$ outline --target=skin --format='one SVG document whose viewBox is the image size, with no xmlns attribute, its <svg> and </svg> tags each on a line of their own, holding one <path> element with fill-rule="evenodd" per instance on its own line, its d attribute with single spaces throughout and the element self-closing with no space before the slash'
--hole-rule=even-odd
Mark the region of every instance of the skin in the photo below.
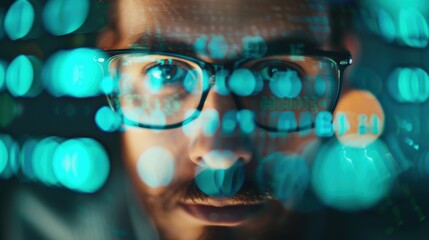
<svg viewBox="0 0 429 240">
<path fill-rule="evenodd" d="M 152 218 L 160 235 L 166 239 L 251 239 L 274 239 L 300 235 L 304 221 L 301 216 L 292 215 L 285 207 L 293 200 L 281 201 L 270 195 L 263 199 L 247 198 L 242 199 L 206 197 L 200 198 L 191 198 L 186 193 L 187 187 L 193 182 L 197 171 L 214 160 L 228 166 L 240 161 L 244 167 L 246 183 L 252 188 L 258 165 L 263 158 L 274 152 L 303 155 L 310 165 L 314 151 L 308 150 L 310 143 L 318 144 L 318 140 L 313 133 L 305 136 L 293 133 L 287 135 L 271 134 L 264 130 L 257 129 L 248 135 L 237 130 L 232 134 L 223 134 L 219 127 L 213 136 L 207 136 L 198 125 L 199 118 L 190 124 L 191 134 L 185 134 L 182 128 L 158 131 L 128 126 L 122 136 L 124 159 L 136 193 L 142 205 Z M 274 0 L 269 2 L 260 0 L 230 0 L 206 1 L 190 0 L 180 1 L 123 0 L 112 1 L 111 24 L 99 37 L 99 47 L 105 49 L 147 48 L 159 50 L 179 51 L 211 63 L 224 63 L 237 58 L 243 51 L 242 39 L 247 35 L 263 37 L 270 50 L 270 41 L 280 40 L 286 44 L 297 38 L 319 49 L 332 49 L 328 42 L 331 31 L 328 24 L 319 24 L 321 31 L 315 32 L 310 31 L 310 24 L 298 17 L 309 16 L 327 18 L 326 5 L 319 11 L 313 10 L 306 4 L 301 8 L 302 1 L 294 1 Z M 151 187 L 142 180 L 137 170 L 138 161 L 143 153 L 153 147 L 162 147 L 170 153 L 174 160 L 174 176 L 171 182 L 165 186 Z M 230 223 L 216 223 L 195 218 L 181 208 L 180 204 L 198 204 L 221 207 L 236 205 L 243 205 L 262 202 L 265 208 L 241 221 Z M 193 44 L 201 35 L 212 36 L 222 36 L 231 47 L 223 58 L 210 58 L 210 51 L 194 51 Z M 227 111 L 236 109 L 236 105 L 231 96 L 224 96 L 212 89 L 209 94 L 204 105 L 203 111 L 212 110 L 217 111 L 221 120 Z M 212 160 L 208 152 L 228 150 L 233 153 L 233 158 L 221 154 Z"/>
</svg>

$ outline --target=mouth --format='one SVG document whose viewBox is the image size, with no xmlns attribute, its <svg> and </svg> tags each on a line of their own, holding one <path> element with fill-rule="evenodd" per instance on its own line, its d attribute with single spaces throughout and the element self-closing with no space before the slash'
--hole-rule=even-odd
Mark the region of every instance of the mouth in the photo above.
<svg viewBox="0 0 429 240">
<path fill-rule="evenodd" d="M 232 226 L 237 225 L 243 222 L 251 217 L 256 215 L 267 206 L 266 202 L 250 203 L 230 203 L 219 201 L 210 201 L 210 203 L 181 203 L 180 206 L 183 210 L 194 218 L 211 225 L 217 225 Z"/>
</svg>

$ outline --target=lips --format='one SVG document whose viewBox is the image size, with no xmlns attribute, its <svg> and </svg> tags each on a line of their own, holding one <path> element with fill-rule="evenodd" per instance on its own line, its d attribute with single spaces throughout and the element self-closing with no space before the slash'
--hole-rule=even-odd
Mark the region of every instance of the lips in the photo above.
<svg viewBox="0 0 429 240">
<path fill-rule="evenodd" d="M 232 224 L 237 224 L 255 215 L 259 212 L 264 208 L 265 204 L 259 203 L 261 204 L 256 204 L 248 205 L 244 204 L 226 205 L 221 205 L 217 206 L 213 205 L 193 204 L 181 204 L 181 207 L 189 214 L 193 217 L 208 223 L 216 224 L 220 225 L 225 224 L 225 225 Z"/>
</svg>

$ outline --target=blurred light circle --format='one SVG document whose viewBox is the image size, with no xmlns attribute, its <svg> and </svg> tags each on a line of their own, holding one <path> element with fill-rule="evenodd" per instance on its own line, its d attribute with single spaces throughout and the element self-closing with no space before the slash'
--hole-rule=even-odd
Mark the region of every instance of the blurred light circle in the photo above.
<svg viewBox="0 0 429 240">
<path fill-rule="evenodd" d="M 293 71 L 277 71 L 273 76 L 269 84 L 271 90 L 273 94 L 280 98 L 294 98 L 298 96 L 302 89 L 302 85 L 301 80 L 298 75 L 297 72 Z"/>
<path fill-rule="evenodd" d="M 202 125 L 203 132 L 205 135 L 206 136 L 212 136 L 215 134 L 219 127 L 220 123 L 219 114 L 217 110 L 215 109 L 206 109 L 202 111 L 200 118 L 201 118 L 201 122 L 205 124 Z"/>
<path fill-rule="evenodd" d="M 32 138 L 28 138 L 25 142 L 22 147 L 20 153 L 20 163 L 22 172 L 27 179 L 32 180 L 36 180 L 36 179 L 33 162 L 33 155 L 35 148 L 38 143 L 38 140 Z"/>
<path fill-rule="evenodd" d="M 32 161 L 34 172 L 35 177 L 40 181 L 48 185 L 56 185 L 58 182 L 55 176 L 53 166 L 53 157 L 55 152 L 57 148 L 60 144 L 60 139 L 55 137 L 48 137 L 38 142 L 34 149 L 32 157 Z"/>
<path fill-rule="evenodd" d="M 229 86 L 231 90 L 232 91 L 236 94 L 240 96 L 248 96 L 255 92 L 256 86 L 257 85 L 255 76 L 253 74 L 250 70 L 246 69 L 238 69 L 234 71 L 230 77 L 229 82 Z"/>
<path fill-rule="evenodd" d="M 229 45 L 224 37 L 225 36 L 217 35 L 213 35 L 207 47 L 210 54 L 210 58 L 215 59 L 224 59 L 226 56 L 229 49 Z"/>
<path fill-rule="evenodd" d="M 56 53 L 50 57 L 43 70 L 43 77 L 45 85 L 49 92 L 55 96 L 69 96 L 81 98 L 95 96 L 100 93 L 100 86 L 103 80 L 103 72 L 98 59 L 105 58 L 103 52 L 97 49 L 83 48 L 76 48 L 78 49 L 62 51 Z"/>
<path fill-rule="evenodd" d="M 107 95 L 113 93 L 113 92 L 115 88 L 115 82 L 113 78 L 109 77 L 104 77 L 102 81 L 100 87 L 102 92 Z"/>
<path fill-rule="evenodd" d="M 320 97 L 324 96 L 327 90 L 327 82 L 324 78 L 323 76 L 317 75 L 314 81 L 314 89 L 317 96 Z"/>
<path fill-rule="evenodd" d="M 97 112 L 95 116 L 95 121 L 97 125 L 102 131 L 111 132 L 115 131 L 119 128 L 121 124 L 121 120 L 119 116 L 110 108 L 106 106 L 102 106 Z"/>
<path fill-rule="evenodd" d="M 204 193 L 212 197 L 229 198 L 233 196 L 239 192 L 242 187 L 244 183 L 245 179 L 244 167 L 242 161 L 235 161 L 233 165 L 228 168 L 212 168 L 209 166 L 204 166 L 196 171 L 195 181 L 198 188 Z"/>
<path fill-rule="evenodd" d="M 43 10 L 43 19 L 44 25 L 48 32 L 54 35 L 58 36 L 67 34 L 72 33 L 79 29 L 84 23 L 87 18 L 89 11 L 90 6 L 88 0 L 49 0 L 46 4 Z"/>
<path fill-rule="evenodd" d="M 6 165 L 4 165 L 3 169 L 0 169 L 0 177 L 3 178 L 10 178 L 13 174 L 17 174 L 19 167 L 19 154 L 20 150 L 18 144 L 8 135 L 0 134 L 0 141 L 4 147 L 4 149 L 0 151 L 0 152 L 4 151 L 0 154 L 7 158 L 0 159 L 0 165 L 2 165 L 6 162 Z M 6 150 L 6 156 L 5 154 L 4 150 Z"/>
<path fill-rule="evenodd" d="M 6 33 L 11 40 L 15 40 L 23 38 L 28 35 L 31 30 L 32 29 L 35 17 L 35 13 L 34 9 L 32 5 L 29 1 L 25 0 L 16 0 L 10 7 L 6 14 L 5 20 L 4 24 Z"/>
<path fill-rule="evenodd" d="M 5 144 L 0 137 L 0 176 L 8 164 L 8 160 L 9 156 L 8 154 L 8 150 L 5 145 Z"/>
<path fill-rule="evenodd" d="M 56 179 L 63 185 L 68 188 L 79 192 L 90 193 L 94 192 L 100 189 L 107 179 L 109 174 L 110 166 L 107 153 L 101 145 L 93 139 L 87 138 L 82 138 L 78 139 L 71 139 L 62 143 L 57 147 L 53 156 L 53 168 Z"/>
<path fill-rule="evenodd" d="M 257 168 L 258 183 L 261 190 L 268 190 L 277 198 L 284 201 L 295 197 L 296 198 L 301 196 L 307 188 L 310 181 L 310 173 L 306 161 L 301 157 L 297 155 L 286 155 L 279 152 L 275 152 L 262 159 Z"/>
<path fill-rule="evenodd" d="M 247 134 L 249 134 L 253 133 L 256 127 L 255 122 L 255 116 L 254 112 L 246 109 L 239 111 L 237 115 L 237 119 L 239 123 L 241 131 Z"/>
<path fill-rule="evenodd" d="M 393 19 L 389 12 L 387 12 L 384 8 L 380 8 L 377 13 L 378 23 L 380 31 L 381 36 L 388 42 L 392 42 L 395 39 L 396 35 L 396 27 Z"/>
<path fill-rule="evenodd" d="M 410 8 L 404 7 L 406 8 L 400 8 L 399 13 L 399 19 L 398 21 L 399 25 L 399 29 L 400 39 L 408 46 L 418 48 L 423 48 L 428 45 L 429 37 L 429 31 L 428 24 L 425 18 L 419 10 L 414 8 Z"/>
<path fill-rule="evenodd" d="M 7 70 L 6 77 L 6 85 L 9 91 L 13 96 L 18 97 L 29 97 L 34 96 L 40 93 L 42 89 L 40 81 L 38 74 L 41 67 L 40 61 L 34 57 L 31 56 L 19 55 L 11 62 Z"/>
<path fill-rule="evenodd" d="M 397 173 L 395 169 L 394 160 L 384 143 L 380 139 L 365 148 L 355 148 L 345 146 L 334 140 L 323 146 L 316 156 L 313 168 L 312 179 L 312 184 L 318 197 L 326 204 L 335 208 L 346 211 L 355 211 L 369 208 L 374 205 L 384 197 L 388 192 Z"/>
<path fill-rule="evenodd" d="M 399 102 L 417 103 L 421 103 L 427 101 L 429 97 L 429 76 L 426 71 L 420 68 L 395 68 L 389 76 L 388 81 L 388 90 L 390 94 L 393 98 Z"/>
<path fill-rule="evenodd" d="M 162 147 L 152 147 L 145 150 L 140 157 L 137 163 L 137 172 L 141 180 L 147 185 L 153 188 L 165 187 L 170 184 L 173 179 L 175 170 L 175 163 L 173 155 L 166 149 Z"/>
<path fill-rule="evenodd" d="M 0 90 L 1 92 L 4 88 L 5 89 L 6 84 L 5 83 L 7 68 L 8 67 L 6 62 L 0 60 Z"/>
</svg>

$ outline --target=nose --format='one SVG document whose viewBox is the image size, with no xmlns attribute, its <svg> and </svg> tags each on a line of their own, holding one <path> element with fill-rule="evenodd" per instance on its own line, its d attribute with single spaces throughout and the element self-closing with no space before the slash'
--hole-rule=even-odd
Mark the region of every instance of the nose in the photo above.
<svg viewBox="0 0 429 240">
<path fill-rule="evenodd" d="M 192 162 L 198 165 L 215 169 L 226 169 L 233 165 L 239 160 L 243 165 L 249 163 L 252 157 L 252 148 L 249 133 L 243 133 L 240 129 L 239 124 L 236 120 L 237 107 L 231 95 L 220 94 L 212 89 L 208 95 L 201 114 L 198 120 L 200 126 L 192 137 L 189 154 Z M 233 130 L 225 131 L 225 124 L 236 126 Z M 229 120 L 225 121 L 226 116 Z"/>
</svg>

